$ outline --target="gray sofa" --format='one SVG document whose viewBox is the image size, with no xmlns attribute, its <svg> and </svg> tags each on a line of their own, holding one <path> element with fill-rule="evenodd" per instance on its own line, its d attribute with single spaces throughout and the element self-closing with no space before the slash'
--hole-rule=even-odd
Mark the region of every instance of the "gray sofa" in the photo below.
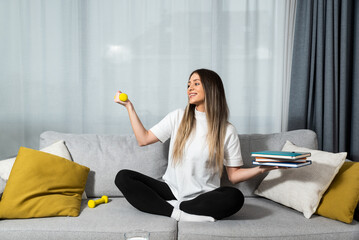
<svg viewBox="0 0 359 240">
<path fill-rule="evenodd" d="M 111 202 L 92 208 L 87 207 L 87 200 L 83 200 L 79 217 L 62 217 L 10 220 L 0 220 L 0 239 L 124 239 L 124 233 L 136 230 L 144 230 L 150 232 L 150 240 L 163 239 L 167 240 L 176 239 L 184 240 L 219 239 L 314 239 L 359 239 L 359 222 L 355 220 L 350 225 L 316 215 L 307 220 L 303 214 L 274 202 L 252 194 L 264 177 L 264 174 L 248 181 L 236 185 L 244 194 L 246 198 L 243 208 L 236 214 L 226 219 L 210 223 L 177 222 L 171 218 L 142 213 L 131 206 L 114 184 L 115 175 L 122 168 L 132 169 L 159 179 L 164 173 L 167 165 L 168 143 L 158 143 L 144 147 L 139 147 L 134 136 L 78 134 L 67 134 L 55 132 L 43 132 L 40 137 L 40 149 L 60 140 L 65 140 L 66 145 L 74 161 L 91 168 L 85 190 L 88 198 L 98 198 L 104 195 L 109 196 Z M 250 152 L 264 150 L 280 150 L 287 139 L 297 145 L 317 149 L 317 138 L 314 132 L 307 130 L 298 130 L 283 133 L 265 134 L 239 135 L 241 143 L 242 155 L 245 162 L 245 167 L 252 167 Z M 224 173 L 223 180 L 223 185 L 230 185 Z"/>
</svg>

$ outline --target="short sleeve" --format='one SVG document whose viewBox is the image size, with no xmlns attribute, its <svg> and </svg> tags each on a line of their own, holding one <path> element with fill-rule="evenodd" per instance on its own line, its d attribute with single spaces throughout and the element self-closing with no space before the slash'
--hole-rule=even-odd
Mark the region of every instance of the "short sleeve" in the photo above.
<svg viewBox="0 0 359 240">
<path fill-rule="evenodd" d="M 239 167 L 243 165 L 243 161 L 241 153 L 239 138 L 236 130 L 234 126 L 230 124 L 227 126 L 226 139 L 225 137 L 224 161 L 224 165 L 230 167 Z"/>
<path fill-rule="evenodd" d="M 162 143 L 169 139 L 171 136 L 174 130 L 175 125 L 176 127 L 176 123 L 178 120 L 178 116 L 180 112 L 180 110 L 176 110 L 168 114 L 158 123 L 149 130 L 162 142 Z"/>
</svg>

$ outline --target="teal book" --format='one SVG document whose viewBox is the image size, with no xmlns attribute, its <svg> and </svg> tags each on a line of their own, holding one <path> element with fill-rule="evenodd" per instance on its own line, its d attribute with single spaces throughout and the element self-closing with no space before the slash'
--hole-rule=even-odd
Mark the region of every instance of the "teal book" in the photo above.
<svg viewBox="0 0 359 240">
<path fill-rule="evenodd" d="M 252 157 L 271 158 L 276 159 L 295 160 L 303 158 L 310 157 L 312 153 L 308 152 L 298 152 L 280 151 L 261 151 L 259 152 L 252 152 L 251 155 Z"/>
</svg>

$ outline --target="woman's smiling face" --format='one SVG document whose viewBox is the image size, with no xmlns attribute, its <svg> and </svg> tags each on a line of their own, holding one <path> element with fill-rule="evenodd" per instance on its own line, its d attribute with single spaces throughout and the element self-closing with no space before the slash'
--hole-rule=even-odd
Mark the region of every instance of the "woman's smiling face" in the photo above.
<svg viewBox="0 0 359 240">
<path fill-rule="evenodd" d="M 188 94 L 189 103 L 192 104 L 196 105 L 196 109 L 199 111 L 204 112 L 205 110 L 205 94 L 202 83 L 200 77 L 197 73 L 193 73 L 188 82 L 187 94 Z"/>
</svg>

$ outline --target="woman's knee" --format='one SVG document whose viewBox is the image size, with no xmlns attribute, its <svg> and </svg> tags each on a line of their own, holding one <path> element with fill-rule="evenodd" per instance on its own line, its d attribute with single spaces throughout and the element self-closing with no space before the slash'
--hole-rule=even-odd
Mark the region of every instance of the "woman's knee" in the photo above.
<svg viewBox="0 0 359 240">
<path fill-rule="evenodd" d="M 118 172 L 115 178 L 115 185 L 121 190 L 124 186 L 128 185 L 128 182 L 131 178 L 133 174 L 133 171 L 125 169 L 123 169 Z"/>
<path fill-rule="evenodd" d="M 226 192 L 227 192 L 228 196 L 227 201 L 228 199 L 228 203 L 227 203 L 229 206 L 233 206 L 233 209 L 234 207 L 236 211 L 238 211 L 242 208 L 245 199 L 243 194 L 239 189 L 231 187 L 224 187 Z"/>
</svg>

